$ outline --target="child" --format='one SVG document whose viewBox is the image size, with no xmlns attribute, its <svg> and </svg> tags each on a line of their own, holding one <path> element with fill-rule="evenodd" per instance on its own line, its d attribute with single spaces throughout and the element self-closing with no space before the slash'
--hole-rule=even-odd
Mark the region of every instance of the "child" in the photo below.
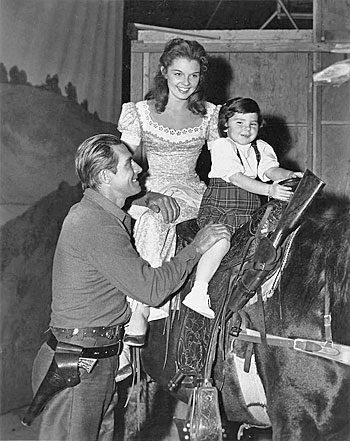
<svg viewBox="0 0 350 441">
<path fill-rule="evenodd" d="M 210 146 L 212 165 L 209 175 L 210 181 L 202 200 L 198 216 L 198 223 L 201 228 L 211 221 L 218 223 L 225 223 L 232 233 L 240 226 L 247 222 L 252 214 L 260 205 L 260 199 L 258 195 L 264 195 L 287 202 L 292 195 L 291 188 L 280 185 L 276 182 L 268 183 L 268 181 L 276 181 L 294 177 L 302 177 L 302 172 L 295 172 L 281 168 L 273 148 L 265 142 L 257 138 L 259 128 L 262 122 L 262 116 L 258 104 L 252 99 L 239 97 L 230 100 L 223 105 L 219 112 L 218 127 L 220 138 L 212 142 Z M 214 311 L 210 307 L 210 301 L 208 293 L 208 284 L 218 268 L 222 259 L 230 248 L 230 241 L 223 239 L 217 243 L 202 256 L 198 264 L 195 282 L 190 293 L 186 297 L 183 302 L 186 306 L 211 319 L 215 317 Z"/>
</svg>

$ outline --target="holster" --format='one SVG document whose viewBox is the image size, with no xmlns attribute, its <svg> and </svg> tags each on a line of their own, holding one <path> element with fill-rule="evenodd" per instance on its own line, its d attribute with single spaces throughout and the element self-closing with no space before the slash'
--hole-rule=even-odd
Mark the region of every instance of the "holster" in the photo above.
<svg viewBox="0 0 350 441">
<path fill-rule="evenodd" d="M 59 392 L 69 387 L 73 387 L 80 383 L 80 380 L 78 366 L 79 358 L 83 348 L 80 346 L 62 342 L 58 342 L 53 360 L 32 401 L 22 421 L 23 425 L 30 426 L 32 422 L 42 411 L 50 399 Z"/>
</svg>

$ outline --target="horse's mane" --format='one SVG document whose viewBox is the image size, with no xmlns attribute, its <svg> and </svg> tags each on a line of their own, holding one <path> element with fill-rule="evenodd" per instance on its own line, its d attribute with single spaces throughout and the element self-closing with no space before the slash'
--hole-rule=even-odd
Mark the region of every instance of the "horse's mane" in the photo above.
<svg viewBox="0 0 350 441">
<path fill-rule="evenodd" d="M 319 295 L 322 286 L 326 286 L 331 296 L 332 307 L 339 305 L 350 305 L 350 213 L 344 205 L 337 203 L 330 204 L 322 198 L 313 208 L 307 219 L 299 229 L 293 245 L 293 259 L 290 263 L 290 273 L 295 275 L 307 288 L 296 292 L 305 297 L 302 303 L 311 305 L 314 297 Z"/>
</svg>

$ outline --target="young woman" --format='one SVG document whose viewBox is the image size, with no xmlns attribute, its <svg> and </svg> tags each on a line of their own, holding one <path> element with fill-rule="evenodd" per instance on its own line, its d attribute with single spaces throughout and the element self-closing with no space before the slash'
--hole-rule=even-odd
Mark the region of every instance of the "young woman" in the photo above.
<svg viewBox="0 0 350 441">
<path fill-rule="evenodd" d="M 200 203 L 206 187 L 195 171 L 197 160 L 206 140 L 209 144 L 219 137 L 217 127 L 219 106 L 205 101 L 204 80 L 208 65 L 207 55 L 202 45 L 195 41 L 174 38 L 167 43 L 159 61 L 159 69 L 154 79 L 154 86 L 147 94 L 144 101 L 123 104 L 117 129 L 122 133 L 121 138 L 134 153 L 141 145 L 148 161 L 148 174 L 145 184 L 147 192 L 145 197 L 135 201 L 129 212 L 136 220 L 134 231 L 135 245 L 141 256 L 147 260 L 153 267 L 157 267 L 174 255 L 176 242 L 175 224 L 197 216 Z M 134 312 L 125 339 L 129 344 L 143 345 L 147 323 L 144 318 L 149 314 L 148 308 L 140 304 L 134 306 Z M 169 303 L 164 309 L 151 308 L 150 320 L 168 316 Z"/>
</svg>

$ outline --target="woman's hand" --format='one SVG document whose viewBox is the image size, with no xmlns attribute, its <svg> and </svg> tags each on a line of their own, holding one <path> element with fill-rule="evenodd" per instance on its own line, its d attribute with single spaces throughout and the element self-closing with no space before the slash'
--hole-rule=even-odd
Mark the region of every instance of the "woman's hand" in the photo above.
<svg viewBox="0 0 350 441">
<path fill-rule="evenodd" d="M 152 210 L 157 213 L 161 212 L 163 219 L 165 223 L 170 223 L 175 221 L 179 217 L 180 213 L 180 208 L 176 200 L 170 196 L 165 195 L 160 193 L 152 192 L 148 192 L 145 200 L 146 206 Z"/>
</svg>

